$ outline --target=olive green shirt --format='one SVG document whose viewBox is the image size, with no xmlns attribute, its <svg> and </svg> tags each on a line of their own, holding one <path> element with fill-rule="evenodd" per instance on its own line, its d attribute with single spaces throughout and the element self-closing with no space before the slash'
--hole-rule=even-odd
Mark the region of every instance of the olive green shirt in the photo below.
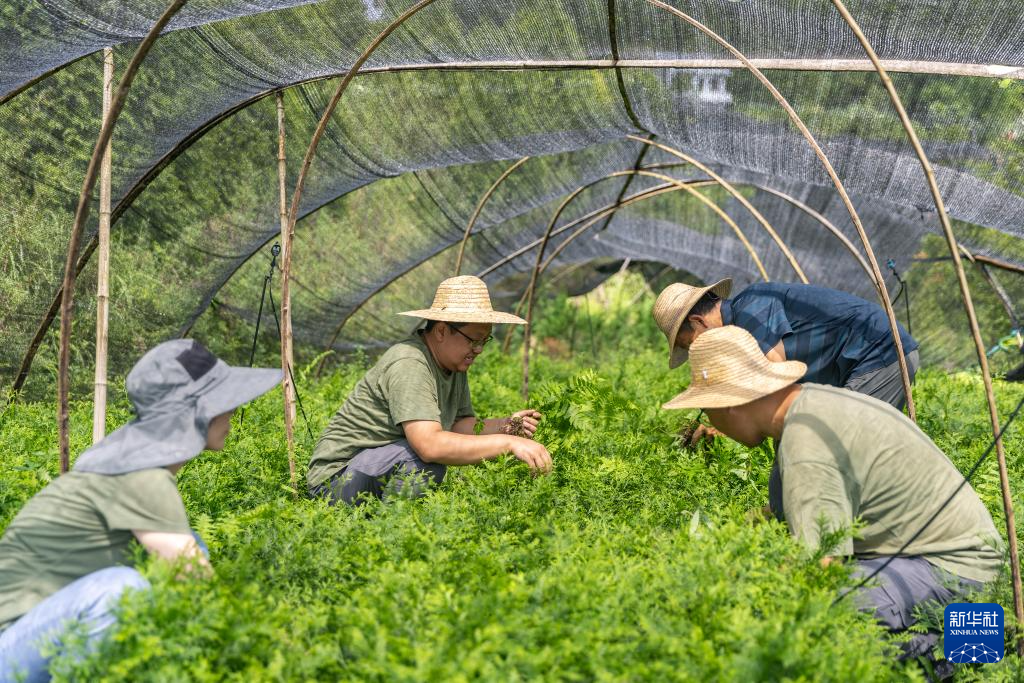
<svg viewBox="0 0 1024 683">
<path fill-rule="evenodd" d="M 164 468 L 151 468 L 120 475 L 70 472 L 54 480 L 25 504 L 0 538 L 0 631 L 59 589 L 88 574 L 114 565 L 132 565 L 129 549 L 134 530 L 190 534 L 191 530 L 174 474 Z"/>
<path fill-rule="evenodd" d="M 894 555 L 911 536 L 920 530 L 965 479 L 952 463 L 916 425 L 891 405 L 845 389 L 806 383 L 788 410 L 777 454 L 782 483 L 783 514 L 792 534 L 814 549 L 820 542 L 819 519 L 824 519 L 826 530 L 848 529 L 857 518 L 864 526 L 854 539 L 847 538 L 832 554 L 844 556 L 870 557 Z M 990 514 L 968 483 L 903 554 L 922 556 L 932 564 L 961 577 L 984 583 L 995 578 L 1002 563 L 998 534 Z"/>
<path fill-rule="evenodd" d="M 467 376 L 465 372 L 449 372 L 439 367 L 419 333 L 389 348 L 359 382 L 323 431 L 314 450 L 307 475 L 308 486 L 313 489 L 342 469 L 361 450 L 383 446 L 406 438 L 401 423 L 408 421 L 432 421 L 440 423 L 443 430 L 450 430 L 457 419 L 474 416 Z"/>
</svg>

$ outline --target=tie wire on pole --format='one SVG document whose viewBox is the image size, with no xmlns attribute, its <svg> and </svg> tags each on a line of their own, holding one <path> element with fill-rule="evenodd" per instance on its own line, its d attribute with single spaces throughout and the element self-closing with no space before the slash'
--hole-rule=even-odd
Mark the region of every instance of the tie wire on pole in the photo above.
<svg viewBox="0 0 1024 683">
<path fill-rule="evenodd" d="M 905 296 L 905 302 L 907 321 L 907 327 L 908 333 L 912 335 L 912 331 L 909 289 L 905 280 L 901 277 L 896 268 L 896 261 L 891 258 L 887 260 L 887 267 L 893 274 L 899 284 L 899 288 L 895 296 L 892 301 L 893 306 L 897 303 L 901 296 Z"/>
<path fill-rule="evenodd" d="M 281 252 L 280 243 L 275 243 L 271 248 L 271 258 L 267 274 L 264 278 L 260 302 L 255 327 L 249 362 L 249 366 L 253 368 L 264 304 L 275 272 L 278 268 L 277 259 Z M 287 370 L 296 394 L 296 401 L 302 414 L 309 437 L 313 440 L 313 434 L 297 386 L 290 364 Z M 281 330 L 275 302 L 271 290 L 269 294 L 271 307 L 279 338 Z M 245 407 L 242 407 L 240 415 L 240 423 L 244 421 Z"/>
</svg>

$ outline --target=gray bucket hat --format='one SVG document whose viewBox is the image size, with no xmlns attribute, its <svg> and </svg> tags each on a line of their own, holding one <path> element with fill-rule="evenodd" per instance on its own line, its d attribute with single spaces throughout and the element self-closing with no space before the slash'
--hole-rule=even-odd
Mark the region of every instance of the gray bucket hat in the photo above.
<svg viewBox="0 0 1024 683">
<path fill-rule="evenodd" d="M 281 382 L 284 373 L 279 369 L 233 367 L 218 359 L 196 340 L 178 339 L 160 344 L 145 354 L 135 365 L 126 379 L 126 389 L 137 415 L 136 419 L 115 431 L 81 455 L 73 467 L 74 471 L 113 475 L 175 464 L 192 459 L 205 449 L 209 424 L 214 417 L 232 410 L 258 397 Z"/>
</svg>

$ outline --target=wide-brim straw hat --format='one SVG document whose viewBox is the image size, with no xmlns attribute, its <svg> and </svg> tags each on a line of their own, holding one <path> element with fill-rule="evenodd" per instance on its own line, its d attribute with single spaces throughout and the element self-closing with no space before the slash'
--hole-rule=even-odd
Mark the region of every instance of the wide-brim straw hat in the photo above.
<svg viewBox="0 0 1024 683">
<path fill-rule="evenodd" d="M 726 278 L 706 287 L 695 287 L 681 283 L 674 283 L 665 288 L 659 295 L 653 307 L 653 315 L 658 326 L 667 337 L 669 349 L 669 368 L 673 369 L 684 363 L 688 357 L 687 349 L 675 346 L 675 340 L 683 323 L 694 306 L 707 292 L 711 291 L 723 300 L 732 292 L 732 278 Z"/>
<path fill-rule="evenodd" d="M 742 405 L 773 393 L 798 381 L 806 373 L 807 365 L 799 361 L 771 362 L 764 354 L 751 334 L 742 328 L 730 325 L 704 331 L 690 347 L 691 382 L 689 388 L 663 405 L 666 409 L 703 408 L 725 408 Z"/>
<path fill-rule="evenodd" d="M 431 308 L 398 313 L 401 315 L 431 320 L 464 323 L 493 323 L 526 324 L 525 320 L 513 314 L 493 310 L 487 286 L 481 279 L 474 276 L 458 276 L 447 279 L 439 284 Z"/>
</svg>

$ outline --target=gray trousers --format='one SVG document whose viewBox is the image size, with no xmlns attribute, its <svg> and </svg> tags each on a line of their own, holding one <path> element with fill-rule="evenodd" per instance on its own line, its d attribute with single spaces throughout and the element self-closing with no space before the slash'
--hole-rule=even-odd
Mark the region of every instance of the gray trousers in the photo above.
<svg viewBox="0 0 1024 683">
<path fill-rule="evenodd" d="M 953 575 L 936 567 L 920 556 L 896 558 L 866 586 L 858 591 L 853 598 L 861 610 L 873 613 L 876 619 L 892 633 L 904 632 L 918 620 L 913 613 L 917 607 L 942 610 L 949 604 L 982 587 L 980 583 Z M 933 661 L 932 651 L 940 638 L 937 632 L 916 633 L 909 641 L 900 644 L 903 651 L 900 659 L 923 656 Z M 868 559 L 859 559 L 852 573 L 858 579 L 868 576 L 890 558 L 880 557 Z"/>
<path fill-rule="evenodd" d="M 871 396 L 888 403 L 900 410 L 905 406 L 906 402 L 899 365 L 897 361 L 889 365 L 852 377 L 846 382 L 845 387 L 854 391 Z M 906 355 L 906 359 L 911 382 L 913 381 L 920 366 L 920 359 L 917 349 Z"/>
<path fill-rule="evenodd" d="M 357 505 L 363 502 L 370 496 L 380 499 L 393 495 L 415 498 L 423 495 L 431 485 L 439 484 L 443 481 L 447 467 L 441 464 L 423 462 L 405 439 L 391 444 L 358 452 L 347 465 L 328 480 L 310 490 L 313 497 L 327 496 L 331 505 L 341 502 L 351 505 Z"/>
</svg>

